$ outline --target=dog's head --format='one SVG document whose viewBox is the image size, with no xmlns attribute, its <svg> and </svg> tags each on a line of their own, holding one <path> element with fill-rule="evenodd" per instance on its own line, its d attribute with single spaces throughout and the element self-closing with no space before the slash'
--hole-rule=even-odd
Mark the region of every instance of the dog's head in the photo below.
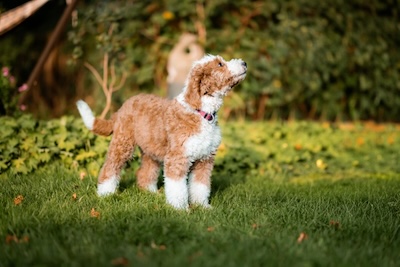
<svg viewBox="0 0 400 267">
<path fill-rule="evenodd" d="M 220 56 L 207 55 L 198 61 L 195 62 L 187 78 L 185 96 L 185 102 L 193 108 L 197 110 L 203 110 L 206 112 L 216 112 L 221 106 L 223 102 L 223 97 L 227 95 L 229 91 L 246 77 L 247 69 L 247 65 L 242 59 L 233 59 L 227 62 Z"/>
</svg>

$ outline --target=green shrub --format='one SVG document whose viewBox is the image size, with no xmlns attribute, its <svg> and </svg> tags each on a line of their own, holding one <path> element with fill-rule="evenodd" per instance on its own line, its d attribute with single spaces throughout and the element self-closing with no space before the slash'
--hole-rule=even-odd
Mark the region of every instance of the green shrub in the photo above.
<svg viewBox="0 0 400 267">
<path fill-rule="evenodd" d="M 398 163 L 400 139 L 399 127 L 392 125 L 359 124 L 339 125 L 320 124 L 309 122 L 298 122 L 286 124 L 275 122 L 260 123 L 242 122 L 222 124 L 223 140 L 216 157 L 215 171 L 224 177 L 230 177 L 225 182 L 234 183 L 240 182 L 243 178 L 243 172 L 255 177 L 262 175 L 272 176 L 286 174 L 290 177 L 299 177 L 313 173 L 322 177 L 329 172 L 345 170 L 357 172 L 379 173 L 384 169 L 388 169 L 395 174 L 400 172 L 400 167 Z M 108 148 L 110 138 L 95 135 L 85 128 L 80 118 L 64 117 L 48 121 L 37 121 L 26 115 L 16 119 L 9 117 L 0 117 L 0 172 L 29 173 L 44 165 L 53 162 L 60 162 L 68 168 L 96 177 L 102 165 Z M 140 164 L 139 151 L 135 151 L 133 160 L 128 163 L 128 172 L 133 174 Z M 221 187 L 225 186 L 222 181 Z"/>
<path fill-rule="evenodd" d="M 399 27 L 400 6 L 398 1 L 391 0 L 387 1 L 337 0 L 322 2 L 306 0 L 236 1 L 217 0 L 197 1 L 166 0 L 160 1 L 118 1 L 87 1 L 79 7 L 78 25 L 69 32 L 69 39 L 75 47 L 71 52 L 75 61 L 86 60 L 101 70 L 103 52 L 108 52 L 117 72 L 127 71 L 129 76 L 124 90 L 115 94 L 114 100 L 118 106 L 129 96 L 140 91 L 157 91 L 167 88 L 165 68 L 169 52 L 182 32 L 201 33 L 201 41 L 207 53 L 220 54 L 226 58 L 240 57 L 248 62 L 249 74 L 245 81 L 235 90 L 232 101 L 227 101 L 225 109 L 241 112 L 225 112 L 238 116 L 242 114 L 258 119 L 281 118 L 301 118 L 339 120 L 356 119 L 399 120 L 400 116 L 400 42 Z M 104 107 L 104 99 L 100 96 L 97 107 Z M 112 35 L 107 35 L 112 24 Z M 14 41 L 4 45 L 15 45 Z M 87 77 L 93 77 L 86 70 Z M 96 82 L 92 87 L 99 88 Z"/>
<path fill-rule="evenodd" d="M 36 121 L 31 116 L 25 115 L 16 119 L 8 117 L 0 117 L 0 148 L 2 152 L 0 155 L 0 173 L 9 169 L 15 173 L 28 173 L 33 171 L 44 164 L 54 161 L 60 161 L 66 166 L 73 169 L 83 171 L 92 175 L 97 175 L 102 162 L 98 163 L 96 160 L 104 158 L 108 145 L 108 138 L 98 138 L 86 129 L 84 128 L 83 123 L 79 120 L 69 117 L 47 121 Z"/>
</svg>

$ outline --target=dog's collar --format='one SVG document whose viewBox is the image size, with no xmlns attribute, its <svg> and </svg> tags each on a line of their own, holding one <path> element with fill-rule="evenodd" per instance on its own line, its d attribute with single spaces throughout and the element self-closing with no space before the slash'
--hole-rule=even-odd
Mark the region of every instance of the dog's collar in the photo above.
<svg viewBox="0 0 400 267">
<path fill-rule="evenodd" d="M 201 110 L 196 110 L 203 118 L 210 122 L 213 122 L 215 119 L 216 112 L 212 113 L 208 113 Z"/>
</svg>

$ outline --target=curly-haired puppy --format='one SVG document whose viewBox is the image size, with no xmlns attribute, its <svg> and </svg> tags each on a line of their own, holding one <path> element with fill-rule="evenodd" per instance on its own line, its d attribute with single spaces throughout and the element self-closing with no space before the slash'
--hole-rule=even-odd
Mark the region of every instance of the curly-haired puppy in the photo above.
<svg viewBox="0 0 400 267">
<path fill-rule="evenodd" d="M 189 203 L 209 207 L 209 201 L 211 181 L 210 179 L 216 152 L 221 140 L 221 135 L 216 113 L 223 103 L 223 99 L 231 89 L 245 78 L 247 70 L 247 65 L 242 59 L 235 59 L 226 62 L 221 56 L 207 55 L 200 60 L 194 63 L 182 92 L 174 100 L 168 100 L 152 95 L 141 94 L 130 98 L 122 106 L 109 120 L 95 118 L 89 106 L 83 100 L 77 101 L 77 106 L 86 126 L 96 134 L 105 135 L 113 134 L 105 162 L 98 177 L 98 195 L 102 196 L 115 193 L 120 180 L 120 172 L 126 162 L 132 156 L 135 146 L 139 147 L 142 154 L 140 167 L 137 173 L 137 183 L 139 187 L 153 192 L 157 192 L 157 180 L 161 163 L 164 168 L 165 191 L 167 203 L 178 209 L 188 209 Z"/>
</svg>

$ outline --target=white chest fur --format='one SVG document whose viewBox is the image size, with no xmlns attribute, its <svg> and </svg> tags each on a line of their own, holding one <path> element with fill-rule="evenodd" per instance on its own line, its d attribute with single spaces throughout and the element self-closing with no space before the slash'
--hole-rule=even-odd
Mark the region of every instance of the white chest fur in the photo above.
<svg viewBox="0 0 400 267">
<path fill-rule="evenodd" d="M 220 128 L 215 123 L 211 123 L 206 120 L 202 120 L 200 132 L 192 136 L 185 142 L 185 146 L 186 154 L 191 161 L 193 161 L 207 157 L 216 152 L 217 149 L 221 142 L 221 135 Z"/>
</svg>

